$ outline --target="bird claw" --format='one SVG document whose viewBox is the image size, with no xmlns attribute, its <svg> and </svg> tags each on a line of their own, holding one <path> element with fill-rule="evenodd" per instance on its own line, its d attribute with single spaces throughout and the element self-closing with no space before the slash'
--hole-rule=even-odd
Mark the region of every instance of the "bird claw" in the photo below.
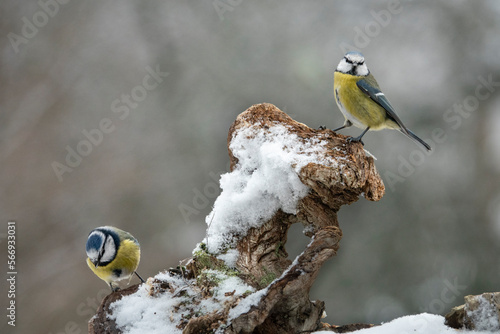
<svg viewBox="0 0 500 334">
<path fill-rule="evenodd" d="M 318 130 L 321 131 L 326 130 L 326 127 L 323 125 L 322 125 L 318 127 Z"/>
<path fill-rule="evenodd" d="M 354 142 L 358 142 L 362 144 L 364 147 L 364 142 L 359 138 L 355 137 L 357 138 L 353 137 L 349 137 L 348 139 L 347 137 L 347 142 L 350 143 Z"/>
</svg>

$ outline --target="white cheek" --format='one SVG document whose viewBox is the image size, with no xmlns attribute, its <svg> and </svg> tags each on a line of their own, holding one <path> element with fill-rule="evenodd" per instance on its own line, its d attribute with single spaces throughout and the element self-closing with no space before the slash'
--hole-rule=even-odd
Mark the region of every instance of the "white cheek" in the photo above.
<svg viewBox="0 0 500 334">
<path fill-rule="evenodd" d="M 114 259 L 114 258 L 116 254 L 116 247 L 113 238 L 109 236 L 106 240 L 104 247 L 104 251 L 100 260 L 101 263 L 104 263 L 109 262 Z"/>
<path fill-rule="evenodd" d="M 344 59 L 342 59 L 337 68 L 337 71 L 344 73 L 348 73 L 352 68 L 352 64 L 350 64 Z"/>
<path fill-rule="evenodd" d="M 366 64 L 361 65 L 357 66 L 356 73 L 357 75 L 361 76 L 365 76 L 369 74 L 368 68 L 367 68 Z"/>
</svg>

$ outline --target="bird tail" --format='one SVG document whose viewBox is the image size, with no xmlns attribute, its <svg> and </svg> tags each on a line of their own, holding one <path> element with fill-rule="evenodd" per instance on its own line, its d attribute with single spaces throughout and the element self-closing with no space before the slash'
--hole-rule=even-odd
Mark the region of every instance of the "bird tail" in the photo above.
<svg viewBox="0 0 500 334">
<path fill-rule="evenodd" d="M 422 145 L 423 146 L 429 151 L 431 151 L 431 146 L 424 141 L 420 138 L 414 133 L 410 130 L 406 128 L 400 128 L 399 131 L 411 139 L 415 142 Z"/>
</svg>

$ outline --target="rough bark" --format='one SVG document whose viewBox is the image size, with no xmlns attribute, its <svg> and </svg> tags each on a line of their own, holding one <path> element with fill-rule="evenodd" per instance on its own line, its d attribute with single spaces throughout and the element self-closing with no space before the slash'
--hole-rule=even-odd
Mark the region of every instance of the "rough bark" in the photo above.
<svg viewBox="0 0 500 334">
<path fill-rule="evenodd" d="M 264 103 L 253 106 L 238 116 L 230 129 L 228 136 L 228 147 L 236 131 L 253 125 L 266 129 L 278 124 L 286 126 L 291 133 L 296 134 L 299 141 L 308 141 L 312 139 L 326 141 L 324 155 L 340 163 L 334 165 L 310 163 L 300 170 L 299 179 L 310 188 L 308 195 L 299 201 L 296 214 L 290 214 L 279 211 L 268 221 L 259 227 L 250 229 L 245 236 L 238 236 L 237 248 L 239 255 L 236 265 L 238 276 L 257 289 L 264 289 L 259 302 L 251 306 L 248 311 L 233 318 L 229 317 L 229 311 L 244 301 L 245 296 L 236 297 L 224 310 L 191 318 L 183 327 L 183 333 L 211 333 L 214 329 L 223 328 L 224 333 L 294 333 L 315 331 L 322 328 L 342 332 L 342 328 L 321 323 L 324 306 L 323 301 L 310 301 L 309 292 L 324 262 L 336 254 L 342 235 L 337 219 L 337 213 L 342 205 L 354 203 L 362 194 L 367 200 L 377 201 L 383 196 L 385 189 L 382 181 L 375 167 L 373 158 L 365 152 L 360 143 L 347 143 L 346 137 L 326 129 L 317 130 L 295 121 L 286 114 L 273 105 Z M 299 222 L 304 225 L 306 233 L 312 240 L 302 253 L 292 262 L 288 257 L 285 247 L 289 226 Z M 219 268 L 224 265 L 209 253 L 202 257 L 196 255 L 186 267 L 188 277 L 195 277 L 205 268 Z M 112 328 L 106 317 L 111 299 L 105 298 L 96 318 L 91 319 L 90 333 L 103 333 L 102 328 Z M 231 169 L 234 169 L 238 161 L 229 149 Z M 362 328 L 367 325 L 353 325 L 349 328 Z M 101 321 L 109 327 L 100 326 Z"/>
<path fill-rule="evenodd" d="M 343 162 L 338 166 L 334 167 L 311 163 L 302 168 L 299 175 L 302 182 L 310 188 L 310 193 L 299 202 L 296 215 L 286 214 L 280 211 L 268 222 L 258 229 L 251 229 L 248 234 L 238 242 L 238 249 L 241 255 L 238 261 L 238 268 L 254 277 L 259 278 L 271 271 L 279 275 L 290 265 L 285 248 L 287 231 L 292 223 L 301 222 L 306 227 L 307 235 L 312 237 L 318 229 L 331 226 L 339 227 L 337 219 L 337 213 L 341 205 L 350 204 L 358 200 L 361 193 L 369 200 L 377 201 L 383 196 L 385 189 L 382 181 L 377 171 L 372 157 L 368 157 L 360 143 L 347 144 L 344 136 L 336 134 L 330 130 L 316 130 L 308 127 L 304 124 L 295 121 L 286 114 L 273 105 L 265 103 L 253 106 L 238 116 L 228 132 L 228 148 L 235 132 L 242 128 L 258 125 L 263 128 L 268 128 L 278 124 L 284 125 L 302 141 L 311 140 L 315 138 L 326 141 L 324 156 Z M 229 148 L 230 165 L 232 171 L 238 162 Z M 266 272 L 262 272 L 262 268 L 266 268 Z"/>
<path fill-rule="evenodd" d="M 109 295 L 104 298 L 100 306 L 97 311 L 96 315 L 89 320 L 88 327 L 88 332 L 91 333 L 121 333 L 116 327 L 115 321 L 108 319 L 108 314 L 110 314 L 110 305 L 114 302 L 121 299 L 124 296 L 132 294 L 136 292 L 139 285 L 134 285 L 125 289 L 110 293 Z"/>
<path fill-rule="evenodd" d="M 500 292 L 495 292 L 493 293 L 484 293 L 480 295 L 469 295 L 464 297 L 465 304 L 460 306 L 454 307 L 445 317 L 447 325 L 453 328 L 462 329 L 491 331 L 492 332 L 500 332 Z"/>
</svg>

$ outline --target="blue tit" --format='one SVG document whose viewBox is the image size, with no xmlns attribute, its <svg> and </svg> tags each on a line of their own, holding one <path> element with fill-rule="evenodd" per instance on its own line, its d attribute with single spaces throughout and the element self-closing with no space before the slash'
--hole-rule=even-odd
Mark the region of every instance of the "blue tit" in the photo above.
<svg viewBox="0 0 500 334">
<path fill-rule="evenodd" d="M 140 259 L 140 246 L 137 240 L 129 233 L 115 227 L 109 226 L 105 226 L 94 229 L 90 233 L 86 242 L 87 263 L 90 269 L 100 278 L 109 284 L 113 292 L 119 289 L 118 285 L 114 285 L 114 282 L 130 278 L 134 272 L 144 284 L 144 280 L 136 272 Z"/>
<path fill-rule="evenodd" d="M 364 130 L 361 135 L 355 138 L 349 138 L 348 141 L 360 142 L 364 145 L 361 139 L 368 130 L 396 129 L 417 143 L 423 145 L 427 150 L 431 150 L 430 146 L 406 127 L 396 114 L 394 109 L 381 91 L 377 82 L 368 69 L 362 54 L 358 52 L 353 51 L 345 54 L 344 58 L 339 63 L 334 74 L 334 94 L 337 105 L 345 117 L 345 121 L 344 125 L 332 131 L 336 131 L 353 125 Z"/>
</svg>

